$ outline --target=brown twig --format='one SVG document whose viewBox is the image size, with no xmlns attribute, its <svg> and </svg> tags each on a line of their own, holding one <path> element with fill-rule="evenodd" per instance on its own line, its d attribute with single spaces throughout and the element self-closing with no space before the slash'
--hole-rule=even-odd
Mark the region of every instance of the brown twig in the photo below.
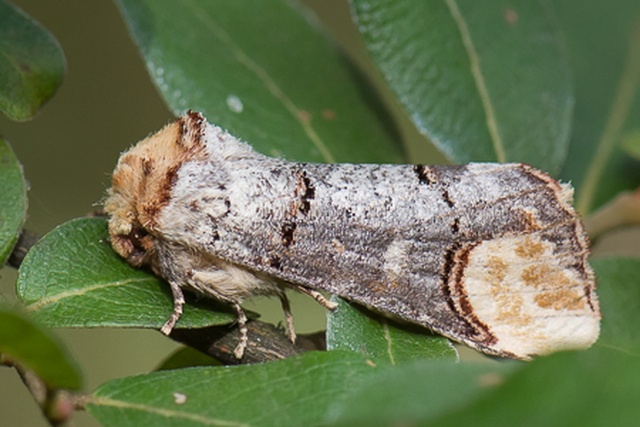
<svg viewBox="0 0 640 427">
<path fill-rule="evenodd" d="M 23 229 L 13 250 L 8 259 L 8 264 L 16 269 L 20 267 L 27 253 L 34 244 L 39 240 L 41 236 L 39 234 L 29 230 Z"/>
<path fill-rule="evenodd" d="M 283 359 L 311 350 L 323 350 L 325 346 L 323 333 L 298 336 L 295 344 L 291 343 L 280 328 L 270 324 L 255 320 L 247 322 L 248 332 L 248 345 L 241 360 L 235 359 L 234 350 L 240 338 L 239 328 L 231 328 L 227 325 L 193 329 L 174 329 L 170 336 L 173 339 L 198 350 L 219 360 L 227 365 L 262 363 L 267 361 Z"/>
<path fill-rule="evenodd" d="M 0 357 L 0 364 L 6 365 L 14 368 L 41 410 L 43 415 L 51 426 L 60 427 L 71 427 L 72 423 L 71 418 L 75 409 L 83 409 L 85 397 L 80 394 L 75 394 L 63 389 L 52 389 L 48 388 L 44 381 L 34 373 L 8 358 L 5 356 Z"/>
<path fill-rule="evenodd" d="M 640 188 L 632 192 L 625 192 L 621 193 L 605 205 L 600 208 L 584 220 L 586 230 L 591 239 L 595 240 L 599 235 L 614 228 L 626 225 L 636 224 L 640 224 Z"/>
</svg>

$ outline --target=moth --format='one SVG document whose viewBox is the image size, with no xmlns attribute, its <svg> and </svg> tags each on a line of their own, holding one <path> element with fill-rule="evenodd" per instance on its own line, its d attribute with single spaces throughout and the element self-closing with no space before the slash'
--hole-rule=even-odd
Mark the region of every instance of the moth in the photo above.
<svg viewBox="0 0 640 427">
<path fill-rule="evenodd" d="M 422 326 L 488 354 L 525 360 L 559 350 L 590 347 L 599 336 L 600 314 L 594 274 L 587 261 L 589 244 L 581 223 L 571 204 L 573 188 L 525 164 L 474 163 L 456 166 L 297 163 L 264 156 L 220 128 L 208 123 L 200 113 L 190 112 L 120 155 L 104 207 L 109 216 L 110 241 L 115 251 L 135 267 L 146 266 L 169 283 L 174 301 L 173 312 L 161 330 L 169 335 L 183 312 L 184 290 L 225 302 L 234 307 L 242 337 L 234 353 L 241 359 L 247 341 L 246 316 L 240 303 L 255 295 L 275 296 L 281 299 L 291 340 L 296 339 L 285 289 L 291 288 L 309 295 L 329 309 L 335 308 L 321 293 L 335 294 L 393 317 Z"/>
</svg>

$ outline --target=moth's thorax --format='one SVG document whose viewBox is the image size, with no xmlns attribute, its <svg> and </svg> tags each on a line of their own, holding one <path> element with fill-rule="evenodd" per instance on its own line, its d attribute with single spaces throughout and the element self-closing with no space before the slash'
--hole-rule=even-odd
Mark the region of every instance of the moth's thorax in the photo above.
<svg viewBox="0 0 640 427">
<path fill-rule="evenodd" d="M 108 191 L 108 196 L 105 202 L 105 212 L 110 215 L 109 232 L 114 249 L 132 265 L 139 266 L 152 263 L 154 257 L 153 248 L 158 218 L 162 210 L 170 201 L 172 188 L 182 165 L 186 162 L 204 159 L 206 155 L 206 146 L 204 136 L 207 123 L 199 113 L 191 113 L 168 125 L 158 132 L 148 137 L 121 155 L 112 177 L 112 186 Z"/>
</svg>

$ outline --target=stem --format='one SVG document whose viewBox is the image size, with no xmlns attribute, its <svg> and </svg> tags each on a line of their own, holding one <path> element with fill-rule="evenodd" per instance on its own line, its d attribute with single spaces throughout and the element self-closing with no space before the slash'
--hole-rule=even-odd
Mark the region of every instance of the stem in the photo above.
<svg viewBox="0 0 640 427">
<path fill-rule="evenodd" d="M 274 325 L 254 320 L 250 320 L 247 324 L 248 332 L 248 344 L 242 359 L 238 360 L 234 354 L 234 350 L 240 338 L 239 328 L 231 328 L 227 325 L 193 329 L 174 329 L 170 337 L 175 340 L 198 350 L 219 360 L 226 365 L 261 363 L 268 361 L 283 359 L 311 350 L 321 350 L 325 349 L 324 332 L 314 334 L 298 336 L 295 344 L 291 343 L 282 331 Z"/>
<path fill-rule="evenodd" d="M 637 20 L 630 39 L 626 62 L 615 95 L 605 127 L 597 145 L 596 151 L 586 173 L 582 189 L 576 204 L 576 209 L 584 215 L 588 213 L 592 205 L 597 186 L 600 182 L 609 158 L 620 138 L 620 134 L 632 107 L 640 81 L 640 20 Z"/>
<path fill-rule="evenodd" d="M 8 264 L 16 269 L 20 267 L 26 255 L 32 246 L 39 240 L 41 236 L 37 233 L 26 229 L 23 229 L 13 250 L 8 260 Z"/>
<path fill-rule="evenodd" d="M 72 427 L 71 417 L 76 409 L 84 409 L 85 396 L 80 394 L 74 394 L 66 390 L 60 389 L 49 389 L 43 380 L 34 373 L 24 368 L 9 358 L 5 356 L 0 355 L 0 364 L 13 367 L 41 410 L 43 415 L 51 426 L 60 427 Z"/>
</svg>

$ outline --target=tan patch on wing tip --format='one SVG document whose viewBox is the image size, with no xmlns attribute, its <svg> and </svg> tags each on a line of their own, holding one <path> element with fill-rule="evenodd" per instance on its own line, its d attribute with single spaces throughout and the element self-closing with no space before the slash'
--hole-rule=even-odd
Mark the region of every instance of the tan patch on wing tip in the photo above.
<svg viewBox="0 0 640 427">
<path fill-rule="evenodd" d="M 505 236 L 482 242 L 471 250 L 468 257 L 468 264 L 463 273 L 463 283 L 473 315 L 497 338 L 496 344 L 491 347 L 491 351 L 512 353 L 522 358 L 564 349 L 589 347 L 597 338 L 599 329 L 599 314 L 588 304 L 594 285 L 592 275 L 582 273 L 590 270 L 580 254 L 575 254 L 573 249 L 558 246 L 553 242 L 544 240 L 537 233 L 524 236 Z"/>
<path fill-rule="evenodd" d="M 534 299 L 540 308 L 550 308 L 558 311 L 563 310 L 585 310 L 585 302 L 583 297 L 579 293 L 572 289 L 555 289 L 557 290 L 546 291 L 535 295 Z"/>
<path fill-rule="evenodd" d="M 489 278 L 492 280 L 502 281 L 505 278 L 508 265 L 503 259 L 495 256 L 490 256 L 487 265 Z"/>
<path fill-rule="evenodd" d="M 538 288 L 542 287 L 547 288 L 562 288 L 574 286 L 576 285 L 575 281 L 571 280 L 564 271 L 551 261 L 534 264 L 523 268 L 521 278 L 526 285 Z"/>
<path fill-rule="evenodd" d="M 530 316 L 523 314 L 522 310 L 523 306 L 523 298 L 509 291 L 508 283 L 504 283 L 508 273 L 509 267 L 508 263 L 503 258 L 496 256 L 490 256 L 486 264 L 487 270 L 484 278 L 490 285 L 490 292 L 491 296 L 497 303 L 497 319 L 515 326 L 523 326 L 530 323 Z"/>
<path fill-rule="evenodd" d="M 545 248 L 543 243 L 539 241 L 534 241 L 530 236 L 526 236 L 515 248 L 515 254 L 520 257 L 524 258 L 533 259 L 539 259 L 544 252 Z"/>
<path fill-rule="evenodd" d="M 535 295 L 534 300 L 539 307 L 544 308 L 558 310 L 582 310 L 586 309 L 585 300 L 575 289 L 579 288 L 579 284 L 576 280 L 572 280 L 564 271 L 549 263 L 543 264 L 534 264 L 523 269 L 521 276 L 524 283 L 535 288 L 542 288 L 540 293 Z"/>
</svg>

